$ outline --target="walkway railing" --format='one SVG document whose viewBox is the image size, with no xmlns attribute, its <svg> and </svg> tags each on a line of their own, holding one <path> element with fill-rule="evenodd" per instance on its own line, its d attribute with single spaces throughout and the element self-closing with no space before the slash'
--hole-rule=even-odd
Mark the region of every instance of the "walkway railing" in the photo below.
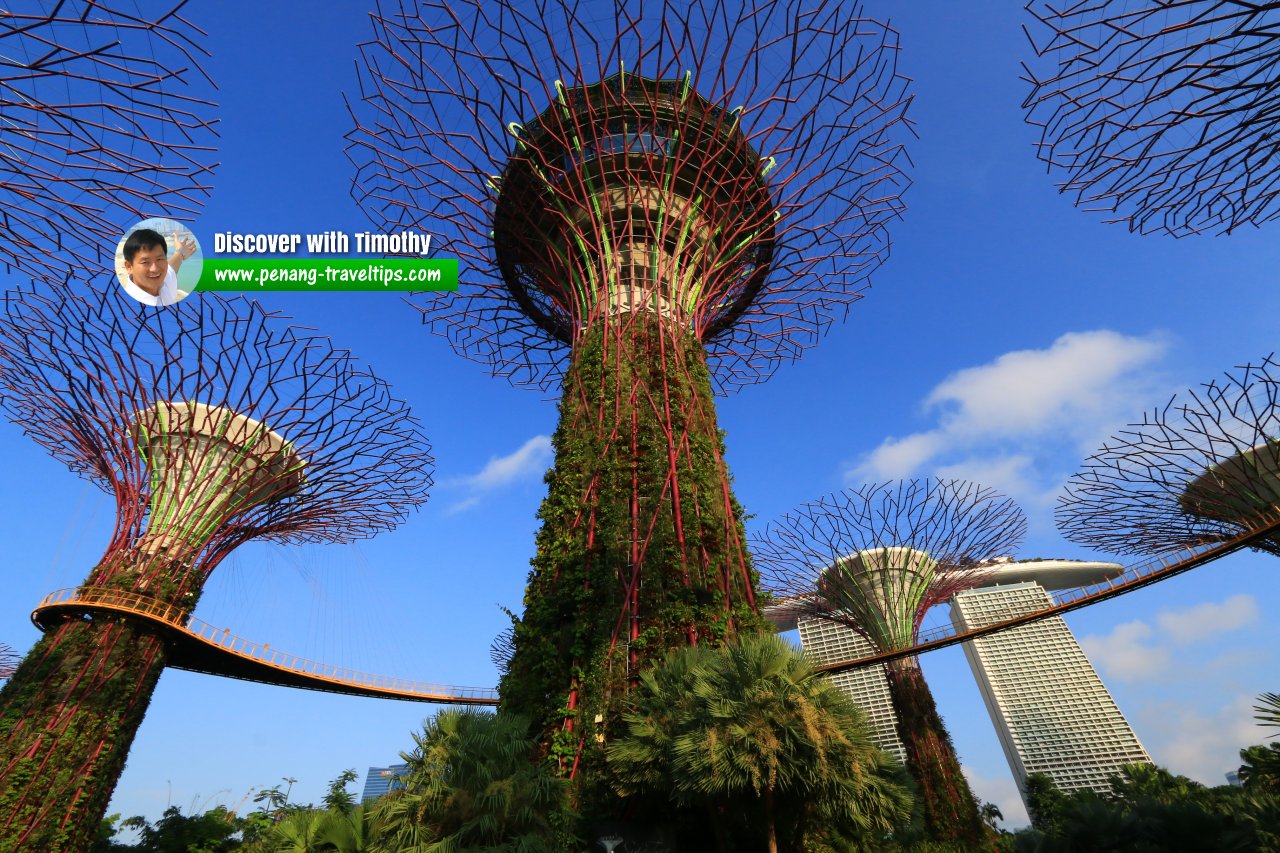
<svg viewBox="0 0 1280 853">
<path fill-rule="evenodd" d="M 1048 608 L 963 632 L 952 624 L 939 626 L 921 633 L 916 644 L 909 648 L 880 653 L 862 658 L 817 665 L 817 671 L 835 673 L 883 663 L 900 658 L 919 654 L 1065 613 L 1117 596 L 1181 573 L 1250 546 L 1251 542 L 1280 533 L 1280 512 L 1259 513 L 1259 526 L 1221 543 L 1181 548 L 1150 557 L 1129 566 L 1120 574 L 1095 584 L 1054 592 L 1054 604 Z"/>
<path fill-rule="evenodd" d="M 490 688 L 461 687 L 387 677 L 305 659 L 262 644 L 252 642 L 198 619 L 183 609 L 137 593 L 100 587 L 78 587 L 59 590 L 46 596 L 32 613 L 32 621 L 43 630 L 50 628 L 55 614 L 111 612 L 143 619 L 165 631 L 169 638 L 197 643 L 207 662 L 199 670 L 266 683 L 435 703 L 474 705 L 494 705 L 498 702 L 496 691 Z M 189 668 L 180 657 L 170 664 L 178 668 Z"/>
</svg>

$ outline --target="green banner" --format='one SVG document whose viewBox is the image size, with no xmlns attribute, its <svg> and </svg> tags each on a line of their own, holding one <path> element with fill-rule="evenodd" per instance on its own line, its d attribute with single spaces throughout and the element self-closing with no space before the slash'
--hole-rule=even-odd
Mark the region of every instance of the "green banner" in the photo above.
<svg viewBox="0 0 1280 853">
<path fill-rule="evenodd" d="M 457 291 L 458 259 L 384 258 L 312 258 L 228 259 L 206 258 L 196 291 Z"/>
</svg>

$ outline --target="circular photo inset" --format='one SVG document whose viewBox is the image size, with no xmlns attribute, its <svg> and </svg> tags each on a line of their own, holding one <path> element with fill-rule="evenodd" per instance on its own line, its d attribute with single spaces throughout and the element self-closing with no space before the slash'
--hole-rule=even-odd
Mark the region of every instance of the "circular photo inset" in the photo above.
<svg viewBox="0 0 1280 853">
<path fill-rule="evenodd" d="M 142 304 L 153 306 L 174 305 L 189 295 L 199 281 L 203 263 L 203 256 L 199 243 L 187 225 L 169 218 L 153 217 L 141 221 L 128 230 L 118 244 L 115 259 L 115 267 L 118 280 L 127 294 Z"/>
</svg>

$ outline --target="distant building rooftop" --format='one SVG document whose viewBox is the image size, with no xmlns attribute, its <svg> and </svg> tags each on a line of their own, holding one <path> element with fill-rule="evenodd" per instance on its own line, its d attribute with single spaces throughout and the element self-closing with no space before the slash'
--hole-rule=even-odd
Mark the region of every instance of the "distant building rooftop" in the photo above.
<svg viewBox="0 0 1280 853">
<path fill-rule="evenodd" d="M 401 763 L 387 767 L 369 767 L 360 801 L 365 803 L 376 799 L 392 790 L 398 789 L 404 786 L 397 780 L 399 776 L 407 772 L 408 764 Z"/>
</svg>

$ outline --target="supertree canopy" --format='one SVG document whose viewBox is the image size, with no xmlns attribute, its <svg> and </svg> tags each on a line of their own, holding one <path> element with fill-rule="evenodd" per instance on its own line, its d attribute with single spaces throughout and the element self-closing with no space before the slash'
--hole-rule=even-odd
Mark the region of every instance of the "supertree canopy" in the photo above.
<svg viewBox="0 0 1280 853">
<path fill-rule="evenodd" d="M 12 676 L 16 669 L 18 661 L 18 656 L 10 646 L 0 643 L 0 679 L 6 679 Z"/>
<path fill-rule="evenodd" d="M 1032 89 L 1024 104 L 1029 122 L 1042 130 L 1037 156 L 1066 175 L 1059 188 L 1082 205 L 1107 212 L 1134 231 L 1186 235 L 1204 231 L 1229 232 L 1245 224 L 1259 225 L 1280 216 L 1280 159 L 1273 141 L 1280 129 L 1280 1 L 1242 2 L 1235 0 L 1035 0 L 1026 7 L 1036 21 L 1028 32 L 1038 60 L 1025 70 Z"/>
<path fill-rule="evenodd" d="M 1280 364 L 1274 354 L 1186 392 L 1109 439 L 1069 481 L 1057 511 L 1058 528 L 1069 540 L 1117 554 L 1153 554 L 1223 542 L 1275 522 L 1280 516 Z M 1253 548 L 1280 555 L 1280 534 L 1270 533 L 1249 543 Z"/>
<path fill-rule="evenodd" d="M 732 494 L 711 391 L 757 381 L 811 342 L 855 300 L 888 248 L 884 225 L 901 211 L 907 95 L 895 71 L 897 36 L 850 4 L 770 0 L 759 2 L 485 2 L 388 3 L 373 16 L 375 40 L 362 45 L 363 71 L 349 153 L 358 170 L 353 193 L 383 230 L 416 226 L 440 235 L 438 250 L 461 257 L 460 290 L 454 298 L 419 297 L 424 319 L 458 350 L 521 385 L 562 384 L 556 454 L 522 616 L 517 619 L 501 691 L 504 704 L 541 722 L 546 748 L 568 774 L 602 761 L 606 741 L 637 669 L 682 643 L 719 642 L 734 632 L 761 627 L 740 509 Z"/>
<path fill-rule="evenodd" d="M 213 106 L 204 96 L 213 87 L 200 68 L 202 31 L 180 14 L 186 3 L 144 3 L 140 9 L 127 0 L 62 0 L 56 3 L 19 0 L 0 11 L 0 232 L 0 262 L 44 281 L 63 281 L 72 273 L 96 272 L 108 265 L 122 230 L 138 219 L 158 214 L 188 219 L 201 208 L 213 160 Z"/>
<path fill-rule="evenodd" d="M 81 295 L 44 287 L 7 292 L 0 321 L 0 404 L 15 423 L 68 467 L 116 496 L 116 522 L 112 539 L 80 591 L 88 597 L 123 591 L 191 612 L 211 571 L 238 545 L 252 538 L 288 542 L 346 542 L 394 527 L 427 498 L 431 461 L 419 425 L 385 384 L 323 338 L 295 330 L 251 301 L 207 296 L 158 311 L 140 307 L 111 282 Z M 81 851 L 89 847 L 166 660 L 164 641 L 146 622 L 110 615 L 69 619 L 47 631 L 0 693 L 0 849 Z"/>
<path fill-rule="evenodd" d="M 799 615 L 835 622 L 859 632 L 881 652 L 907 650 L 916 644 L 924 614 L 933 606 L 981 583 L 986 573 L 984 563 L 1011 552 L 1025 535 L 1026 519 L 1014 503 L 988 488 L 962 481 L 925 479 L 866 486 L 840 492 L 803 506 L 771 523 L 750 544 L 765 587 Z M 909 770 L 919 785 L 926 820 L 935 837 L 974 842 L 982 837 L 981 819 L 915 655 L 894 658 L 884 666 Z"/>
<path fill-rule="evenodd" d="M 719 384 L 730 388 L 757 380 L 807 347 L 860 296 L 869 275 L 888 254 L 886 223 L 900 214 L 905 187 L 906 80 L 896 75 L 897 35 L 849 3 L 806 5 L 796 0 L 765 0 L 744 5 L 718 0 L 701 3 L 544 0 L 533 4 L 399 2 L 374 15 L 375 40 L 362 46 L 365 71 L 349 153 L 358 170 L 353 193 L 368 215 L 388 227 L 432 227 L 440 252 L 460 257 L 463 289 L 451 298 L 422 297 L 423 318 L 459 351 L 518 383 L 544 387 L 561 377 L 570 348 L 602 318 L 636 307 L 650 307 L 680 324 L 705 346 Z"/>
</svg>

